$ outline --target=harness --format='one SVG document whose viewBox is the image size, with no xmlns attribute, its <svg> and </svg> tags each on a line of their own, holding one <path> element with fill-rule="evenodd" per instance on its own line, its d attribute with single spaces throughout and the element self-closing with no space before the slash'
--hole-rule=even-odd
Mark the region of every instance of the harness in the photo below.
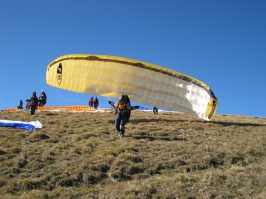
<svg viewBox="0 0 266 199">
<path fill-rule="evenodd" d="M 128 109 L 127 108 L 127 104 L 122 102 L 123 103 L 119 102 L 117 109 L 117 112 L 122 115 L 129 115 L 130 114 L 130 110 Z"/>
</svg>

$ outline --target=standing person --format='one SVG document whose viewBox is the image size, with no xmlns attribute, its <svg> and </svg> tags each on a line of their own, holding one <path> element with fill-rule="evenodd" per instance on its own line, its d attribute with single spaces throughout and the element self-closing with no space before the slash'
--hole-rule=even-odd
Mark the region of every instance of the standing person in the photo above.
<svg viewBox="0 0 266 199">
<path fill-rule="evenodd" d="M 95 109 L 97 109 L 99 105 L 99 101 L 97 97 L 96 97 L 93 104 Z"/>
<path fill-rule="evenodd" d="M 38 104 L 38 100 L 39 102 L 37 95 L 36 97 L 36 92 L 35 93 L 34 91 L 32 96 L 29 100 L 25 100 L 30 102 L 31 115 L 34 115 L 36 108 L 37 110 Z"/>
<path fill-rule="evenodd" d="M 93 107 L 94 100 L 92 96 L 89 101 L 89 106 L 92 107 Z"/>
<path fill-rule="evenodd" d="M 26 101 L 26 107 L 25 107 L 28 111 L 30 108 L 30 103 L 28 99 Z"/>
<path fill-rule="evenodd" d="M 23 109 L 23 102 L 20 98 L 20 103 L 18 107 L 16 108 L 20 109 Z"/>
<path fill-rule="evenodd" d="M 43 91 L 45 90 L 42 90 L 40 95 L 39 98 L 39 106 L 44 106 L 45 105 L 47 100 L 47 96 L 45 92 Z"/>
<path fill-rule="evenodd" d="M 154 114 L 158 114 L 158 108 L 157 107 L 153 107 L 153 112 Z"/>
<path fill-rule="evenodd" d="M 122 95 L 119 99 L 117 103 L 113 103 L 112 101 L 108 101 L 109 104 L 113 106 L 116 110 L 115 126 L 119 134 L 120 138 L 121 138 L 124 136 L 125 132 L 125 126 L 126 124 L 129 120 L 131 114 L 131 110 L 134 110 L 139 108 L 139 106 L 131 106 L 130 104 L 130 100 L 128 96 L 126 95 Z"/>
</svg>

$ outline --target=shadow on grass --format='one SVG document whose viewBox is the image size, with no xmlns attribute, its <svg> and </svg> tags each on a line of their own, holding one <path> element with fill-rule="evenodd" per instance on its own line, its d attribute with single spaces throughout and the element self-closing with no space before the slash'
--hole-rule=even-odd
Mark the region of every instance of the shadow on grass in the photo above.
<svg viewBox="0 0 266 199">
<path fill-rule="evenodd" d="M 185 122 L 185 120 L 182 121 L 182 120 L 175 119 L 175 120 L 160 118 L 156 119 L 130 119 L 129 122 L 135 124 L 141 123 L 146 122 L 144 123 L 154 122 L 158 123 L 159 122 L 167 122 L 171 123 L 172 121 L 172 123 L 181 122 Z"/>
<path fill-rule="evenodd" d="M 60 113 L 45 113 L 46 116 L 49 116 L 60 115 Z"/>
<path fill-rule="evenodd" d="M 174 137 L 173 138 L 167 137 L 162 137 L 146 136 L 131 136 L 135 139 L 146 139 L 150 141 L 158 140 L 169 141 L 187 141 L 187 140 L 186 138 L 182 138 Z"/>
<path fill-rule="evenodd" d="M 236 126 L 266 126 L 265 124 L 248 123 L 244 123 L 232 122 L 224 122 L 212 121 L 214 122 L 209 122 L 213 124 L 218 124 L 224 126 L 233 126 L 231 125 Z"/>
<path fill-rule="evenodd" d="M 247 123 L 231 122 L 213 121 L 195 120 L 186 120 L 176 119 L 170 120 L 172 119 L 157 118 L 159 119 L 133 119 L 128 122 L 135 124 L 142 123 L 147 123 L 154 122 L 158 123 L 159 122 L 176 123 L 183 123 L 181 122 L 190 123 L 205 123 L 216 124 L 224 126 L 233 126 L 231 125 L 238 126 L 266 126 L 265 124 L 251 123 Z"/>
</svg>

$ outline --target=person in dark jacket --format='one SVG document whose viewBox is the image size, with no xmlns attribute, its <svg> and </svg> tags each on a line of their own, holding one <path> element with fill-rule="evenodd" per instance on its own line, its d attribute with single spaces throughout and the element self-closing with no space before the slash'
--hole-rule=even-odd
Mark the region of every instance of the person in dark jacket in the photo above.
<svg viewBox="0 0 266 199">
<path fill-rule="evenodd" d="M 23 102 L 20 98 L 20 102 L 18 107 L 16 108 L 20 109 L 23 109 Z"/>
<path fill-rule="evenodd" d="M 45 92 L 43 91 L 45 90 L 42 90 L 40 95 L 39 98 L 39 106 L 44 106 L 45 105 L 47 100 L 47 96 Z"/>
<path fill-rule="evenodd" d="M 158 107 L 153 107 L 153 112 L 154 114 L 158 114 Z"/>
<path fill-rule="evenodd" d="M 34 91 L 32 96 L 29 100 L 25 100 L 31 103 L 30 104 L 31 115 L 34 115 L 36 108 L 37 110 L 39 99 L 38 101 L 38 97 L 36 95 L 36 91 L 35 93 Z"/>
<path fill-rule="evenodd" d="M 96 97 L 93 103 L 95 109 L 97 109 L 99 105 L 99 101 L 97 97 Z"/>
<path fill-rule="evenodd" d="M 139 108 L 139 106 L 131 106 L 130 104 L 130 100 L 128 96 L 126 95 L 122 95 L 118 101 L 117 103 L 111 102 L 113 101 L 108 101 L 110 105 L 112 105 L 116 110 L 115 127 L 118 132 L 121 139 L 124 135 L 125 133 L 125 126 L 127 122 L 128 122 L 131 114 L 131 110 L 134 110 Z"/>
</svg>

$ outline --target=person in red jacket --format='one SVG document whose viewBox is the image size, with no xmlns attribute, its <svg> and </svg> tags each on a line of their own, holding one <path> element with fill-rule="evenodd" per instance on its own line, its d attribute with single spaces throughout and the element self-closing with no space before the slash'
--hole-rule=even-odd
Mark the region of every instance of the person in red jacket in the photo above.
<svg viewBox="0 0 266 199">
<path fill-rule="evenodd" d="M 91 97 L 89 101 L 89 106 L 92 107 L 93 107 L 93 103 L 94 103 L 93 97 Z"/>
</svg>

